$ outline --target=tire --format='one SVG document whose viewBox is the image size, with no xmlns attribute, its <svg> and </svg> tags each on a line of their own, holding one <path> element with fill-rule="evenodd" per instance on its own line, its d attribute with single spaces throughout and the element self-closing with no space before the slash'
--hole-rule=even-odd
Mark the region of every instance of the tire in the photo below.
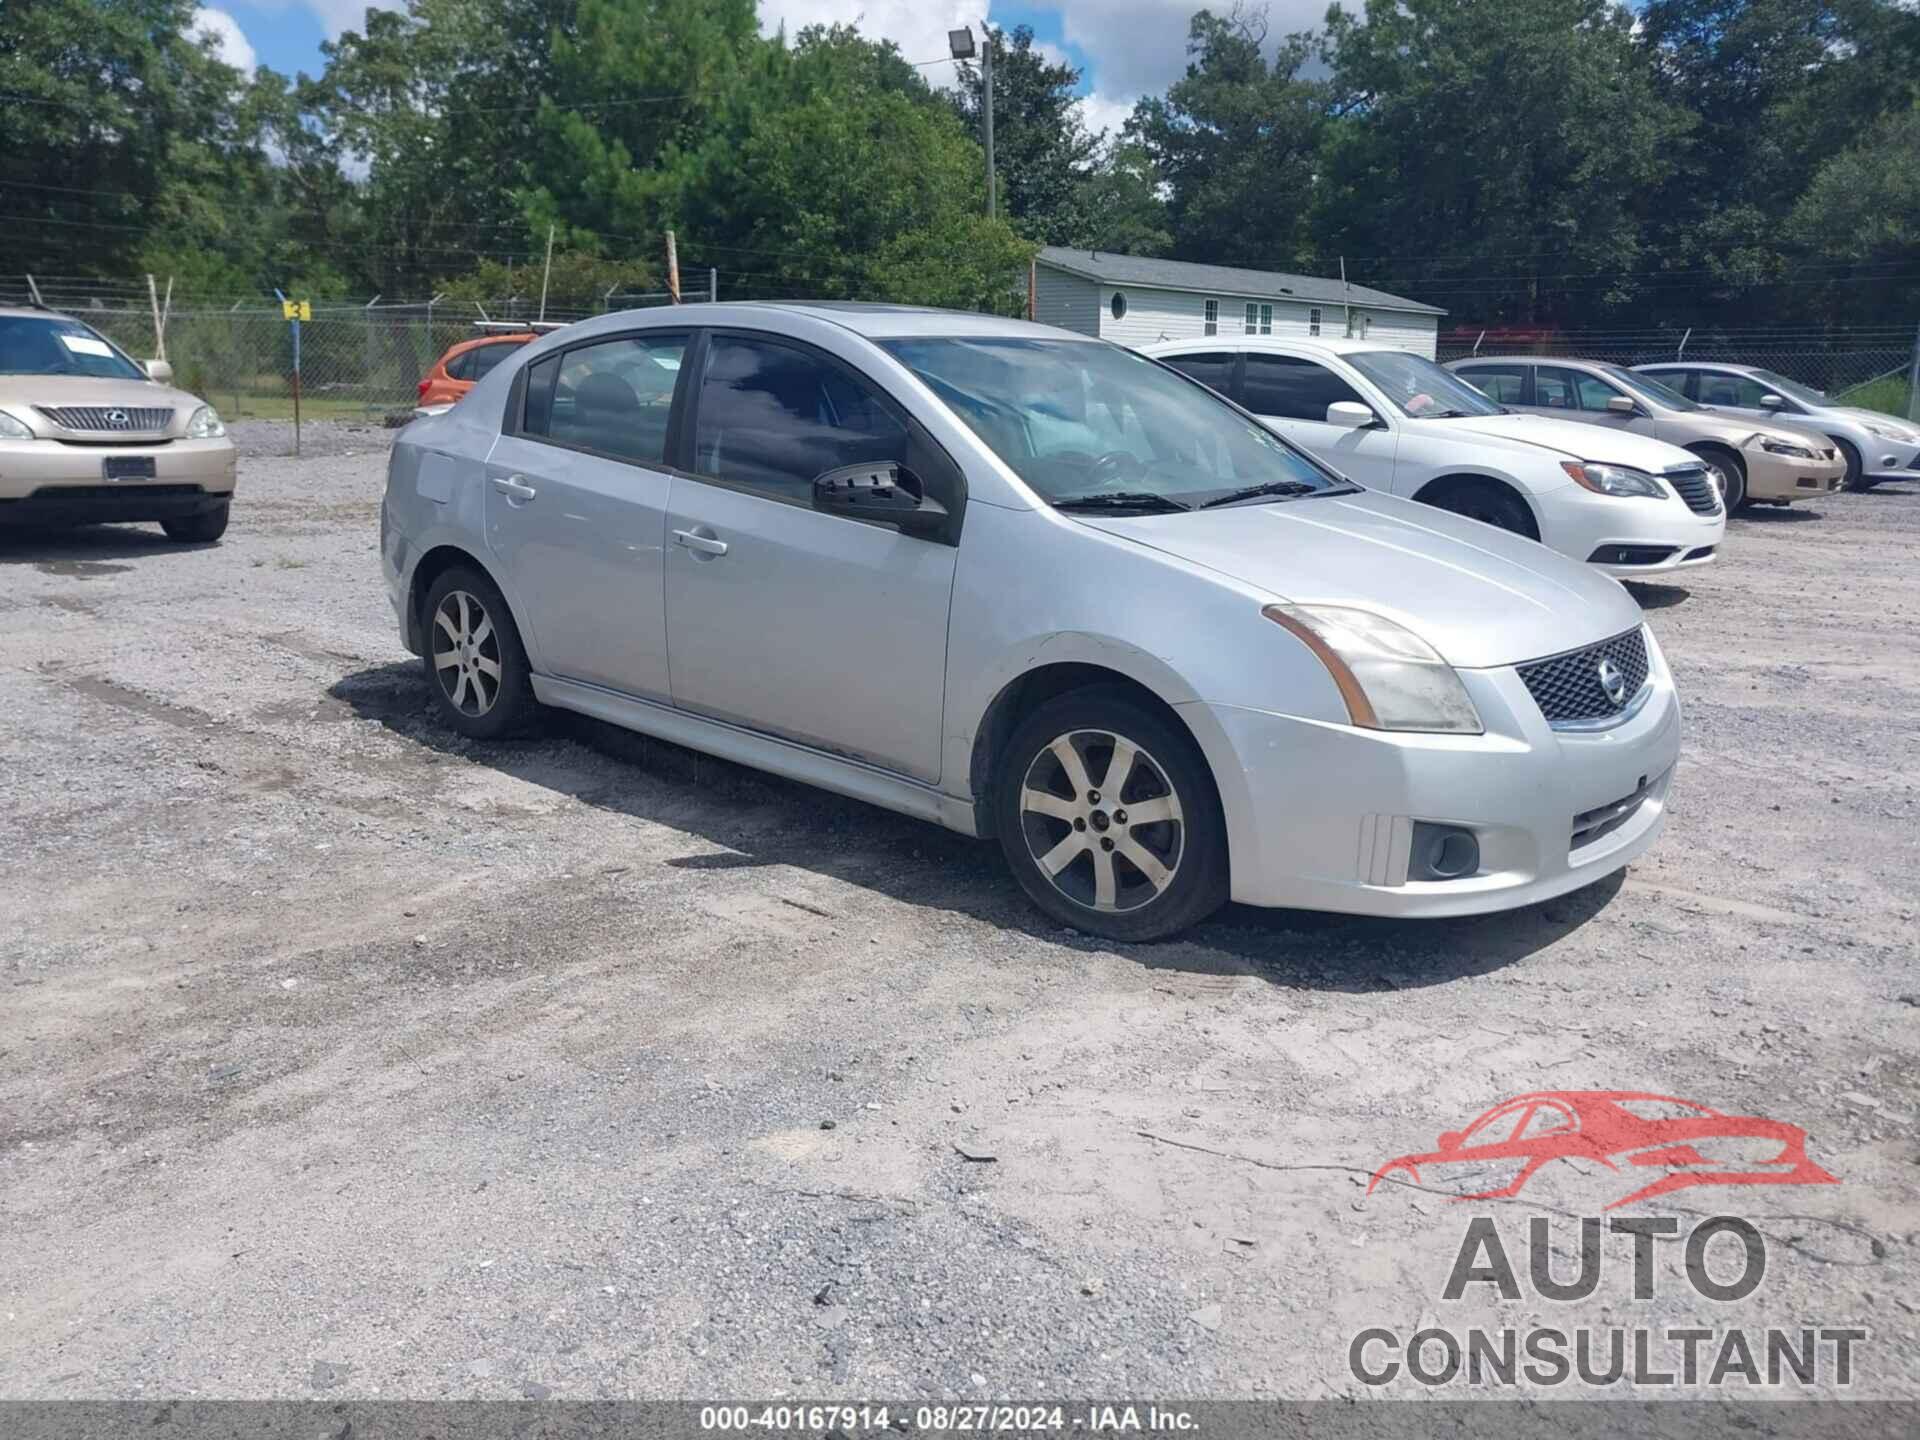
<svg viewBox="0 0 1920 1440">
<path fill-rule="evenodd" d="M 1532 516 L 1525 503 L 1502 485 L 1484 481 L 1470 481 L 1449 486 L 1427 502 L 1438 508 L 1532 539 L 1539 538 Z"/>
<path fill-rule="evenodd" d="M 1731 515 L 1747 503 L 1747 476 L 1744 462 L 1736 454 L 1718 447 L 1704 446 L 1691 452 L 1705 465 L 1714 476 L 1719 487 L 1726 512 Z"/>
<path fill-rule="evenodd" d="M 161 527 L 168 538 L 182 543 L 214 543 L 222 537 L 228 526 L 231 502 L 222 502 L 218 506 L 196 514 L 160 520 Z"/>
<path fill-rule="evenodd" d="M 541 709 L 532 692 L 530 667 L 516 625 L 500 591 L 486 575 L 468 566 L 454 566 L 440 575 L 429 590 L 421 611 L 422 665 L 440 715 L 453 729 L 470 738 L 489 740 L 523 733 L 537 722 Z"/>
<path fill-rule="evenodd" d="M 1092 687 L 1053 697 L 1019 724 L 1003 751 L 995 779 L 995 826 L 1009 865 L 1022 888 L 1040 909 L 1059 922 L 1105 939 L 1137 943 L 1167 938 L 1203 920 L 1227 901 L 1229 877 L 1225 827 L 1216 787 L 1197 746 L 1185 731 L 1119 687 Z M 1120 741 L 1134 748 L 1118 791 L 1105 790 Z M 1161 818 L 1143 821 L 1128 811 L 1129 804 Z"/>
<path fill-rule="evenodd" d="M 1871 489 L 1876 482 L 1865 478 L 1863 461 L 1857 448 L 1847 440 L 1833 435 L 1833 440 L 1847 466 L 1841 488 L 1846 491 L 1861 492 Z"/>
</svg>

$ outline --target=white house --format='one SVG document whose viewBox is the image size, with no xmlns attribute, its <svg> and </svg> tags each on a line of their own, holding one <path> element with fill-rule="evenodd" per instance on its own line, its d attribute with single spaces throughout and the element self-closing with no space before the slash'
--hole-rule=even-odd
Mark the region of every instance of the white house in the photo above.
<svg viewBox="0 0 1920 1440">
<path fill-rule="evenodd" d="M 1275 335 L 1363 338 L 1435 358 L 1440 308 L 1340 280 L 1049 246 L 1038 252 L 1033 271 L 1033 317 L 1037 321 L 1131 346 L 1209 336 Z"/>
</svg>

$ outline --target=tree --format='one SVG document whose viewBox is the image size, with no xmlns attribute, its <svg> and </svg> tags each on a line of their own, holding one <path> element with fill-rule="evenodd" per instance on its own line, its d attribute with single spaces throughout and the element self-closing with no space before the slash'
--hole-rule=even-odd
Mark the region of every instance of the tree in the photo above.
<svg viewBox="0 0 1920 1440">
<path fill-rule="evenodd" d="M 1173 243 L 1167 204 L 1160 194 L 1162 180 L 1147 149 L 1139 143 L 1124 140 L 1107 146 L 1096 168 L 1082 183 L 1075 200 L 1074 226 L 1066 243 L 1079 247 L 1137 256 L 1163 256 L 1171 250 Z"/>
<path fill-rule="evenodd" d="M 1227 18 L 1203 11 L 1193 17 L 1189 34 L 1190 65 L 1164 98 L 1151 97 L 1138 104 L 1125 132 L 1165 183 L 1173 252 L 1182 258 L 1254 267 L 1283 268 L 1296 264 L 1311 247 L 1308 225 L 1317 159 L 1327 122 L 1325 85 L 1302 76 L 1312 52 L 1307 37 L 1293 36 L 1280 42 L 1272 62 L 1267 59 L 1268 38 L 1264 15 L 1237 9 Z"/>
<path fill-rule="evenodd" d="M 1809 255 L 1879 269 L 1920 267 L 1920 108 L 1919 104 L 1899 114 L 1885 117 L 1858 144 L 1826 158 L 1791 215 L 1790 235 Z"/>
<path fill-rule="evenodd" d="M 1692 122 L 1684 111 L 1659 97 L 1643 52 L 1634 45 L 1631 14 L 1605 0 L 1368 0 L 1364 17 L 1330 11 L 1322 54 L 1330 69 L 1334 120 L 1323 157 L 1322 183 L 1311 198 L 1321 253 L 1362 257 L 1368 282 L 1419 299 L 1469 310 L 1478 317 L 1579 322 L 1634 299 L 1651 196 L 1672 171 L 1676 147 Z"/>
<path fill-rule="evenodd" d="M 1084 188 L 1093 175 L 1099 138 L 1086 132 L 1076 92 L 1081 73 L 1071 65 L 1052 63 L 1035 47 L 1032 27 L 1022 24 L 1009 31 L 987 27 L 984 42 L 991 49 L 994 86 L 995 162 L 1000 208 L 1022 233 L 1047 244 L 1068 243 L 1081 223 Z M 983 69 L 963 60 L 959 66 L 953 103 L 969 135 L 983 146 Z"/>
</svg>

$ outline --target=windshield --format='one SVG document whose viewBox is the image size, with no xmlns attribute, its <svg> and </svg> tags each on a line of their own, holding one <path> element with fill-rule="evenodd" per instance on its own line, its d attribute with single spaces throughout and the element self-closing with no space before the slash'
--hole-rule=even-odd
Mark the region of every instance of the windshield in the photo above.
<svg viewBox="0 0 1920 1440">
<path fill-rule="evenodd" d="M 1756 368 L 1750 371 L 1752 376 L 1779 393 L 1812 407 L 1828 407 L 1834 402 L 1820 392 L 1777 373 Z"/>
<path fill-rule="evenodd" d="M 1103 342 L 996 338 L 903 338 L 882 342 L 885 349 L 923 381 L 1002 461 L 1047 500 L 1057 505 L 1096 497 L 1124 505 L 1129 497 L 1155 497 L 1166 509 L 1189 508 L 1262 487 L 1275 486 L 1275 496 L 1345 492 L 1351 488 L 1201 385 L 1144 356 Z"/>
<path fill-rule="evenodd" d="M 1666 409 L 1677 411 L 1694 411 L 1702 408 L 1680 392 L 1649 376 L 1614 365 L 1604 365 L 1599 368 L 1607 377 L 1641 398 Z"/>
<path fill-rule="evenodd" d="M 124 379 L 146 379 L 144 372 L 101 336 L 80 322 L 57 316 L 0 315 L 0 373 L 34 375 L 70 375 Z"/>
<path fill-rule="evenodd" d="M 1395 350 L 1348 353 L 1344 358 L 1385 393 L 1395 406 L 1412 419 L 1432 419 L 1503 414 L 1504 408 L 1454 374 L 1421 356 Z"/>
</svg>

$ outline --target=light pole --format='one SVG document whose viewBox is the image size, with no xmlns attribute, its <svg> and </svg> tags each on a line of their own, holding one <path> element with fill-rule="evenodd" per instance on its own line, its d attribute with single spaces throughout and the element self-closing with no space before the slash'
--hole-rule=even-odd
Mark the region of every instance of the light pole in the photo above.
<svg viewBox="0 0 1920 1440">
<path fill-rule="evenodd" d="M 983 20 L 984 42 L 980 49 L 982 84 L 982 128 L 986 161 L 987 199 L 987 214 L 991 219 L 997 212 L 997 190 L 994 160 L 994 105 L 992 75 L 992 46 L 990 33 Z M 949 32 L 950 55 L 956 60 L 972 59 L 976 52 L 971 26 Z"/>
</svg>

